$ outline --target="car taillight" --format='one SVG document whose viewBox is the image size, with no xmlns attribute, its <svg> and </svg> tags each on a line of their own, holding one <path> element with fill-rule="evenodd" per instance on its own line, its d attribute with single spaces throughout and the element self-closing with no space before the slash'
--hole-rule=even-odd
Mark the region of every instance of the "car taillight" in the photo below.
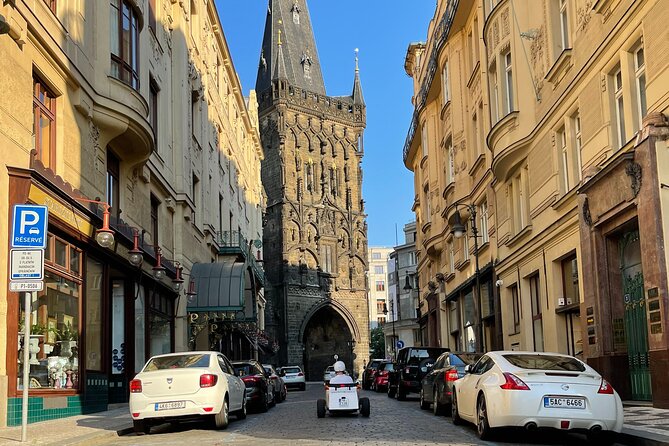
<svg viewBox="0 0 669 446">
<path fill-rule="evenodd" d="M 303 376 L 305 375 L 301 372 L 300 372 L 296 375 L 299 376 Z"/>
<path fill-rule="evenodd" d="M 388 372 L 386 371 L 383 371 L 379 372 L 379 375 L 382 376 L 387 376 L 388 374 Z"/>
<path fill-rule="evenodd" d="M 502 389 L 509 390 L 530 390 L 529 388 L 522 380 L 511 373 L 507 372 L 503 372 L 506 382 L 500 386 Z"/>
<path fill-rule="evenodd" d="M 450 382 L 455 381 L 459 379 L 459 376 L 457 370 L 453 369 L 451 369 L 444 375 L 445 379 L 446 382 Z"/>
<path fill-rule="evenodd" d="M 614 390 L 612 386 L 604 379 L 602 378 L 599 390 L 598 391 L 599 394 L 614 394 Z"/>
<path fill-rule="evenodd" d="M 277 380 L 279 378 L 276 376 L 271 376 L 272 381 L 273 380 Z"/>
<path fill-rule="evenodd" d="M 141 393 L 142 391 L 142 385 L 141 380 L 137 379 L 133 379 L 130 383 L 129 387 L 130 389 L 130 393 Z"/>
<path fill-rule="evenodd" d="M 215 386 L 217 382 L 218 376 L 213 374 L 204 374 L 200 376 L 200 387 L 203 388 L 211 387 Z"/>
</svg>

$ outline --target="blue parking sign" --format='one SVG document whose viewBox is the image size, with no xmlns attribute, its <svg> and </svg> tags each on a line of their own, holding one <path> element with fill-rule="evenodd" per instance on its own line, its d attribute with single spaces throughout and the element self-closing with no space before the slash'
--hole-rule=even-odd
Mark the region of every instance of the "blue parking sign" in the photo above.
<svg viewBox="0 0 669 446">
<path fill-rule="evenodd" d="M 18 248 L 46 249 L 47 240 L 48 214 L 48 208 L 45 206 L 31 205 L 15 205 L 12 230 L 11 243 L 11 247 Z"/>
</svg>

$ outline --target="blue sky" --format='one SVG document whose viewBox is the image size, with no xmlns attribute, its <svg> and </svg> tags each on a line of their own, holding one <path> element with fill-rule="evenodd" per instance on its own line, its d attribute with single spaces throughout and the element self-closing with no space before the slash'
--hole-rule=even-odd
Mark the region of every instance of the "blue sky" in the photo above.
<svg viewBox="0 0 669 446">
<path fill-rule="evenodd" d="M 406 74 L 403 67 L 407 47 L 410 42 L 426 40 L 427 25 L 434 13 L 435 0 L 308 0 L 327 92 L 331 96 L 349 95 L 352 90 L 354 74 L 354 48 L 360 48 L 360 73 L 367 110 L 367 128 L 365 134 L 365 154 L 363 160 L 363 196 L 366 201 L 369 246 L 393 246 L 398 242 L 403 243 L 403 225 L 415 219 L 411 210 L 414 194 L 412 173 L 403 166 L 402 151 L 413 110 L 411 103 L 412 81 Z M 245 95 L 254 87 L 268 2 L 264 0 L 216 0 L 224 31 Z"/>
</svg>

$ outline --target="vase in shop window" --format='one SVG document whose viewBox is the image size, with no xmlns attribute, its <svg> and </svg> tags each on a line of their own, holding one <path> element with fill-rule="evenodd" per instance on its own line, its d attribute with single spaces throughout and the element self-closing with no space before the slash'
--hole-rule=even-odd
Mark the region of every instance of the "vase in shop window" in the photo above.
<svg viewBox="0 0 669 446">
<path fill-rule="evenodd" d="M 29 341 L 29 348 L 30 358 L 29 363 L 32 365 L 40 365 L 39 361 L 37 357 L 37 353 L 39 353 L 40 349 L 39 345 L 42 337 L 42 335 L 31 335 Z"/>
</svg>

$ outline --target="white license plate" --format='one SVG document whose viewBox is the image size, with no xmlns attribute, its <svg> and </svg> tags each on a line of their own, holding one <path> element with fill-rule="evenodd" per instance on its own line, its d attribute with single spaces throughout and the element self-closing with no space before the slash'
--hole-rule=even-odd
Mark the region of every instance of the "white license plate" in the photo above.
<svg viewBox="0 0 669 446">
<path fill-rule="evenodd" d="M 185 408 L 187 402 L 183 401 L 174 401 L 172 402 L 155 403 L 155 409 L 156 411 L 165 410 L 180 409 Z"/>
<path fill-rule="evenodd" d="M 339 407 L 342 408 L 348 408 L 349 406 L 349 400 L 345 397 L 343 397 L 339 399 Z"/>
<path fill-rule="evenodd" d="M 546 396 L 544 399 L 544 407 L 547 408 L 579 409 L 586 409 L 586 403 L 584 398 L 578 398 L 556 397 L 550 397 Z"/>
</svg>

